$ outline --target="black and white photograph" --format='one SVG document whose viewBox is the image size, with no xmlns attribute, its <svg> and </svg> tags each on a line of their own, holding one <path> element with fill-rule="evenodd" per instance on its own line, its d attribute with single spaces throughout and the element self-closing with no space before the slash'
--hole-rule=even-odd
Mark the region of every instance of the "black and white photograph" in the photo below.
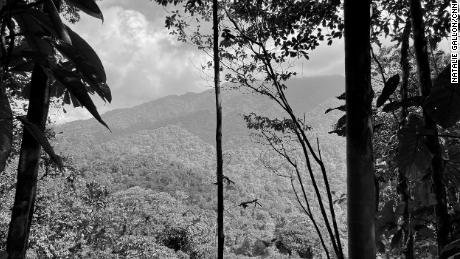
<svg viewBox="0 0 460 259">
<path fill-rule="evenodd" d="M 383 259 L 460 259 L 460 89 L 458 85 L 458 0 L 0 0 L 0 259 Z"/>
</svg>

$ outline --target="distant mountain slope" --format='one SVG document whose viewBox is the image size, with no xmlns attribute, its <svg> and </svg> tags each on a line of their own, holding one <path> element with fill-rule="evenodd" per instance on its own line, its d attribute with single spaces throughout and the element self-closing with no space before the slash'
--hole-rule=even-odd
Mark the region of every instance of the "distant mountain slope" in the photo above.
<svg viewBox="0 0 460 259">
<path fill-rule="evenodd" d="M 214 99 L 212 89 L 201 93 L 189 93 L 179 96 L 175 95 L 166 97 L 130 108 L 114 110 L 106 113 L 102 116 L 109 125 L 113 133 L 109 132 L 93 119 L 73 122 L 58 126 L 58 131 L 63 131 L 63 137 L 59 139 L 60 147 L 71 145 L 73 149 L 80 145 L 89 145 L 102 143 L 121 136 L 142 130 L 153 129 L 169 125 L 177 125 L 193 133 L 209 143 L 214 144 L 215 110 Z M 242 115 L 252 112 L 274 116 L 282 113 L 275 103 L 266 97 L 248 93 L 241 90 L 223 90 L 224 140 L 232 142 L 239 138 L 247 136 L 247 130 L 242 119 Z M 306 113 L 328 100 L 344 91 L 344 78 L 340 76 L 319 77 L 296 79 L 291 80 L 288 85 L 288 98 L 292 106 L 300 114 Z"/>
<path fill-rule="evenodd" d="M 137 186 L 150 191 L 165 193 L 184 204 L 194 213 L 199 209 L 214 217 L 216 208 L 215 181 L 215 109 L 213 92 L 209 90 L 201 93 L 190 93 L 179 96 L 170 96 L 127 109 L 114 110 L 103 115 L 114 133 L 110 133 L 94 120 L 76 121 L 59 126 L 56 130 L 64 133 L 58 135 L 55 145 L 59 152 L 71 157 L 86 179 L 109 186 L 110 192 L 116 194 Z M 272 152 L 268 146 L 254 141 L 245 125 L 242 115 L 252 112 L 273 117 L 287 117 L 273 101 L 266 97 L 226 89 L 223 93 L 224 129 L 224 174 L 233 182 L 225 184 L 226 228 L 226 244 L 230 252 L 238 256 L 260 256 L 260 242 L 276 239 L 293 251 L 320 250 L 319 242 L 310 223 L 300 209 L 292 190 L 290 180 L 267 169 L 267 162 L 282 165 L 285 161 Z M 342 112 L 323 113 L 327 108 L 339 106 L 340 102 L 335 97 L 343 92 L 344 78 L 335 76 L 331 77 L 297 79 L 290 82 L 288 98 L 295 110 L 314 129 L 306 133 L 316 145 L 316 138 L 320 140 L 321 153 L 327 168 L 331 187 L 337 197 L 345 192 L 345 139 L 327 133 Z M 318 208 L 308 176 L 303 171 L 306 194 L 310 198 L 313 212 L 318 215 Z M 261 205 L 244 208 L 238 204 L 256 199 Z M 344 226 L 345 211 L 338 207 L 337 213 L 340 226 Z M 213 218 L 202 222 L 211 230 L 215 229 Z M 300 231 L 301 235 L 292 238 L 293 231 Z M 319 181 L 320 189 L 324 185 Z M 173 212 L 177 208 L 168 208 Z"/>
<path fill-rule="evenodd" d="M 64 133 L 59 135 L 55 144 L 58 151 L 73 158 L 78 167 L 90 173 L 92 178 L 111 178 L 119 188 L 131 187 L 139 184 L 164 191 L 193 186 L 207 186 L 214 181 L 215 155 L 214 145 L 215 141 L 215 114 L 213 91 L 206 91 L 202 93 L 190 93 L 179 96 L 170 96 L 131 108 L 111 111 L 103 115 L 114 133 L 109 132 L 94 120 L 76 121 L 59 126 L 57 130 Z M 250 131 L 246 128 L 242 115 L 252 112 L 272 116 L 286 116 L 273 102 L 266 97 L 235 91 L 225 90 L 223 94 L 224 100 L 224 151 L 229 161 L 226 170 L 227 175 L 241 180 L 239 184 L 245 186 L 244 190 L 248 197 L 252 195 L 268 195 L 264 186 L 270 186 L 281 180 L 266 169 L 259 161 L 260 154 L 270 149 L 266 146 L 255 143 L 250 137 Z M 326 108 L 339 106 L 340 102 L 335 97 L 343 92 L 345 78 L 337 76 L 327 77 L 298 79 L 291 82 L 288 97 L 299 116 L 305 114 L 306 123 L 314 128 L 308 134 L 313 142 L 319 139 L 323 157 L 331 175 L 331 183 L 336 191 L 344 190 L 344 173 L 345 143 L 343 138 L 327 133 L 342 112 L 334 112 L 324 115 Z M 188 182 L 192 177 L 194 184 Z M 191 173 L 194 177 L 184 176 Z M 156 175 L 151 172 L 163 172 Z M 184 177 L 187 181 L 178 181 Z M 290 189 L 283 186 L 283 191 Z M 164 186 L 159 183 L 164 180 Z"/>
</svg>

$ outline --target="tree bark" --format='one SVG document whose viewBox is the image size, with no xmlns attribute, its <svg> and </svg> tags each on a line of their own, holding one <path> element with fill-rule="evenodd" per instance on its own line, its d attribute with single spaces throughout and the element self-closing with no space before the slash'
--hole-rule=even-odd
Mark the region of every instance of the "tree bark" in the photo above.
<svg viewBox="0 0 460 259">
<path fill-rule="evenodd" d="M 444 175 L 445 164 L 442 158 L 442 151 L 438 136 L 437 124 L 432 120 L 428 114 L 424 111 L 425 128 L 436 133 L 426 137 L 426 144 L 433 156 L 432 163 L 432 170 L 433 190 L 435 194 L 437 203 L 435 206 L 437 233 L 438 253 L 448 243 L 449 235 L 449 217 L 447 207 L 446 193 L 445 186 L 443 181 Z M 423 11 L 420 0 L 410 0 L 410 9 L 412 20 L 414 43 L 419 80 L 422 94 L 425 97 L 429 96 L 432 87 L 431 72 L 430 68 L 427 44 L 427 40 L 425 36 L 425 29 L 423 17 Z"/>
<path fill-rule="evenodd" d="M 33 215 L 37 184 L 37 179 L 40 155 L 41 148 L 39 144 L 27 130 L 23 129 L 23 136 L 18 167 L 18 172 L 15 199 L 12 213 L 7 242 L 7 251 L 9 259 L 25 258 L 30 230 L 31 223 Z M 36 64 L 32 73 L 31 86 L 27 119 L 31 122 L 37 125 L 44 131 L 46 123 L 49 107 L 49 87 L 47 81 L 47 77 L 40 65 Z"/>
<path fill-rule="evenodd" d="M 222 145 L 222 103 L 220 91 L 220 68 L 219 45 L 219 39 L 218 2 L 217 0 L 213 0 L 213 44 L 214 66 L 214 81 L 215 87 L 216 109 L 216 140 L 217 176 L 217 237 L 218 241 L 217 258 L 222 259 L 224 252 L 224 223 L 223 214 L 224 208 L 223 185 L 223 168 Z"/>
<path fill-rule="evenodd" d="M 370 0 L 345 0 L 344 4 L 345 30 L 345 63 L 346 85 L 347 133 L 347 181 L 348 203 L 348 248 L 349 258 L 357 259 L 362 258 L 366 259 L 375 258 L 376 254 L 375 241 L 375 194 L 373 152 L 372 139 L 373 135 L 372 122 L 372 109 L 373 91 L 371 87 L 370 27 Z"/>
<path fill-rule="evenodd" d="M 13 132 L 13 117 L 11 108 L 8 97 L 6 93 L 6 87 L 0 85 L 0 174 L 2 173 L 6 165 L 7 160 L 11 151 L 12 146 Z"/>
<path fill-rule="evenodd" d="M 414 242 L 411 224 L 411 216 L 409 208 L 410 196 L 410 188 L 408 180 L 403 170 L 399 170 L 399 185 L 398 187 L 400 195 L 401 201 L 404 205 L 403 220 L 403 225 L 406 239 L 405 241 L 404 254 L 406 259 L 414 259 Z M 401 101 L 404 102 L 408 99 L 408 85 L 410 72 L 409 55 L 409 44 L 411 28 L 410 13 L 405 23 L 406 24 L 402 35 L 401 58 L 400 63 L 402 71 L 401 97 Z M 401 119 L 402 127 L 406 124 L 408 113 L 408 107 L 402 104 Z"/>
</svg>

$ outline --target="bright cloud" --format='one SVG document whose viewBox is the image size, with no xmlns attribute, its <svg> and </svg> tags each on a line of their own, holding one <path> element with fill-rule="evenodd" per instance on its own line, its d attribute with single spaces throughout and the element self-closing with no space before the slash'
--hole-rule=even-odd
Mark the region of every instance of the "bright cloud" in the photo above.
<svg viewBox="0 0 460 259">
<path fill-rule="evenodd" d="M 133 106 L 162 97 L 167 95 L 201 91 L 210 86 L 203 78 L 210 79 L 202 74 L 200 67 L 206 59 L 204 54 L 189 45 L 177 41 L 164 26 L 164 22 L 167 12 L 164 8 L 148 0 L 112 0 L 99 2 L 105 19 L 103 24 L 98 20 L 83 14 L 81 21 L 72 26 L 95 50 L 100 57 L 105 67 L 109 85 L 112 90 L 113 96 L 113 104 L 105 104 L 93 97 L 101 113 L 112 109 Z M 309 76 L 329 74 L 343 74 L 343 44 L 337 44 L 337 46 L 321 48 L 313 54 L 310 61 L 304 61 L 304 75 Z M 68 113 L 61 118 L 60 122 L 90 117 L 89 113 L 81 108 L 68 108 Z M 300 63 L 296 66 L 300 68 Z"/>
</svg>

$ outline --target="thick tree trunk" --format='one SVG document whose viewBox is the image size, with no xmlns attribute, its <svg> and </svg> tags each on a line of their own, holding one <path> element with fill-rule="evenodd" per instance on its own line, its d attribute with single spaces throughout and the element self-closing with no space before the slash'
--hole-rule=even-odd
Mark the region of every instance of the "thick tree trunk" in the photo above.
<svg viewBox="0 0 460 259">
<path fill-rule="evenodd" d="M 16 191 L 9 230 L 7 244 L 8 259 L 25 258 L 34 206 L 36 193 L 38 169 L 41 149 L 39 144 L 28 131 L 24 129 L 19 161 Z M 47 81 L 47 77 L 40 65 L 36 64 L 32 73 L 32 77 L 28 111 L 27 114 L 27 119 L 44 130 L 46 123 L 49 106 L 49 89 Z"/>
<path fill-rule="evenodd" d="M 442 149 L 437 134 L 438 133 L 436 124 L 425 111 L 424 114 L 425 128 L 435 133 L 434 134 L 426 137 L 426 143 L 428 147 L 433 155 L 432 164 L 432 172 L 433 188 L 436 198 L 437 203 L 435 207 L 437 234 L 438 252 L 448 243 L 449 237 L 449 217 L 448 213 L 445 186 L 443 180 L 445 166 L 442 157 Z M 422 94 L 425 98 L 429 95 L 432 87 L 431 73 L 427 45 L 427 40 L 425 36 L 425 30 L 423 16 L 423 12 L 420 0 L 410 0 L 410 7 L 412 22 L 415 51 L 420 85 Z"/>
<path fill-rule="evenodd" d="M 217 255 L 218 259 L 222 259 L 224 252 L 224 223 L 223 214 L 224 208 L 223 185 L 223 168 L 222 145 L 222 107 L 220 89 L 220 65 L 219 50 L 218 5 L 218 0 L 213 0 L 213 41 L 214 63 L 214 79 L 215 87 L 216 109 L 216 146 L 217 168 L 217 234 L 218 244 Z"/>
<path fill-rule="evenodd" d="M 346 84 L 347 128 L 347 181 L 348 203 L 348 248 L 349 258 L 357 259 L 362 258 L 366 259 L 375 258 L 376 254 L 375 241 L 375 196 L 374 173 L 372 138 L 373 134 L 372 125 L 372 108 L 373 92 L 371 85 L 370 26 L 370 0 L 345 0 L 344 4 L 345 26 L 345 62 Z"/>
<path fill-rule="evenodd" d="M 404 254 L 406 259 L 414 259 L 414 243 L 412 230 L 411 223 L 411 215 L 409 210 L 410 194 L 410 188 L 408 180 L 403 170 L 399 170 L 399 185 L 398 187 L 401 201 L 404 205 L 403 220 L 403 225 L 406 239 L 405 242 Z M 406 24 L 402 36 L 401 54 L 401 58 L 400 63 L 402 71 L 401 97 L 401 101 L 404 102 L 408 99 L 408 87 L 410 71 L 409 56 L 409 44 L 411 28 L 411 24 L 410 17 L 407 17 Z M 408 110 L 407 106 L 402 105 L 401 117 L 402 127 L 406 124 L 408 114 Z"/>
<path fill-rule="evenodd" d="M 2 173 L 6 165 L 7 160 L 11 151 L 13 134 L 13 123 L 12 112 L 8 97 L 6 93 L 6 90 L 4 86 L 0 86 L 0 174 Z"/>
</svg>

